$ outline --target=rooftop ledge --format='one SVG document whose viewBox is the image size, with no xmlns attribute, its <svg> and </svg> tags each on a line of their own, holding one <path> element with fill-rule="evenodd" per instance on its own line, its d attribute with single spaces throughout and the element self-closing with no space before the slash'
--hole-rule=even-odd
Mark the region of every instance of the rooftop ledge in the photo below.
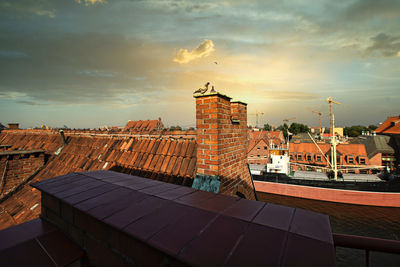
<svg viewBox="0 0 400 267">
<path fill-rule="evenodd" d="M 232 99 L 232 98 L 224 94 L 218 93 L 220 92 L 214 92 L 216 93 L 212 93 L 198 94 L 194 95 L 194 98 L 208 97 L 211 96 L 218 96 L 224 98 L 229 101 Z"/>
<path fill-rule="evenodd" d="M 9 155 L 21 155 L 30 154 L 43 153 L 46 151 L 42 150 L 8 150 L 0 152 L 0 156 Z"/>
<path fill-rule="evenodd" d="M 87 259 L 94 265 L 105 265 L 113 266 L 134 263 L 141 265 L 177 264 L 201 266 L 231 265 L 240 266 L 246 265 L 255 266 L 335 266 L 335 255 L 333 241 L 328 216 L 310 211 L 227 196 L 111 171 L 95 171 L 91 172 L 73 173 L 55 178 L 34 183 L 33 186 L 42 192 L 42 219 L 52 223 L 85 251 Z M 55 246 L 64 246 L 61 242 Z"/>
</svg>

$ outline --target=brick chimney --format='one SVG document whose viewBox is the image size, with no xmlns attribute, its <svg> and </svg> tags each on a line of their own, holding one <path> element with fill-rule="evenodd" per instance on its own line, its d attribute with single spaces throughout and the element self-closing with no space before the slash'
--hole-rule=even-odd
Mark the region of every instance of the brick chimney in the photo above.
<svg viewBox="0 0 400 267">
<path fill-rule="evenodd" d="M 8 129 L 19 129 L 19 123 L 8 123 Z"/>
<path fill-rule="evenodd" d="M 197 130 L 196 134 L 197 148 L 197 173 L 193 185 L 194 188 L 210 191 L 217 192 L 228 195 L 244 196 L 248 199 L 254 199 L 254 191 L 247 163 L 247 152 L 248 148 L 247 129 L 247 104 L 239 101 L 231 101 L 230 97 L 217 93 L 201 95 L 195 96 L 196 100 L 196 122 Z"/>
</svg>

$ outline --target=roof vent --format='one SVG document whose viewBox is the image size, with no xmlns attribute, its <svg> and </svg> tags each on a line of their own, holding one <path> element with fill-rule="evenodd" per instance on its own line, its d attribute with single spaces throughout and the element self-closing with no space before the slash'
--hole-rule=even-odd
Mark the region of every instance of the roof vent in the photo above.
<svg viewBox="0 0 400 267">
<path fill-rule="evenodd" d="M 65 146 L 67 144 L 65 138 L 64 131 L 62 130 L 59 131 L 60 134 L 63 146 Z"/>
</svg>

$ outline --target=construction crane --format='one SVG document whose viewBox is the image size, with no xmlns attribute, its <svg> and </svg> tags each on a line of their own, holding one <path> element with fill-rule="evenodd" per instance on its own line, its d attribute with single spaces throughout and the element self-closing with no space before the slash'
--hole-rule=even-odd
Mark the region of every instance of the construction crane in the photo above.
<svg viewBox="0 0 400 267">
<path fill-rule="evenodd" d="M 259 123 L 258 119 L 259 117 L 258 116 L 260 115 L 264 115 L 264 112 L 260 112 L 256 111 L 256 113 L 252 114 L 247 114 L 250 115 L 255 115 L 256 117 L 256 126 L 258 129 L 258 121 Z"/>
<path fill-rule="evenodd" d="M 312 110 L 312 112 L 318 114 L 319 118 L 319 134 L 322 135 L 321 119 L 322 113 L 321 112 Z"/>
<path fill-rule="evenodd" d="M 333 100 L 332 97 L 328 97 L 327 99 L 328 105 L 329 103 L 330 119 L 330 124 L 331 144 L 331 158 L 332 164 L 331 164 L 333 171 L 334 175 L 334 179 L 337 180 L 338 175 L 336 153 L 336 147 L 337 143 L 336 142 L 336 138 L 334 132 L 335 132 L 334 129 L 335 125 L 334 124 L 334 115 L 332 111 L 332 103 L 338 104 L 339 105 L 340 103 Z"/>
<path fill-rule="evenodd" d="M 332 135 L 334 134 L 333 129 L 333 120 L 332 103 L 334 103 L 340 105 L 340 103 L 333 100 L 332 97 L 329 97 L 325 100 L 327 101 L 329 105 L 330 121 L 330 134 Z"/>
<path fill-rule="evenodd" d="M 289 118 L 283 119 L 283 122 L 287 123 L 291 120 L 293 120 L 297 118 L 295 117 L 291 117 L 293 118 Z"/>
</svg>

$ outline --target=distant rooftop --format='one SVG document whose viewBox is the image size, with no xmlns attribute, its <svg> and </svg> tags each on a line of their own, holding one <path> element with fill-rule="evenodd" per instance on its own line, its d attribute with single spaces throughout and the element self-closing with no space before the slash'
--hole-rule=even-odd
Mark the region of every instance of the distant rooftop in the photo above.
<svg viewBox="0 0 400 267">
<path fill-rule="evenodd" d="M 376 133 L 385 134 L 400 134 L 400 116 L 395 116 L 391 117 L 388 117 L 386 121 L 375 130 Z"/>
</svg>

